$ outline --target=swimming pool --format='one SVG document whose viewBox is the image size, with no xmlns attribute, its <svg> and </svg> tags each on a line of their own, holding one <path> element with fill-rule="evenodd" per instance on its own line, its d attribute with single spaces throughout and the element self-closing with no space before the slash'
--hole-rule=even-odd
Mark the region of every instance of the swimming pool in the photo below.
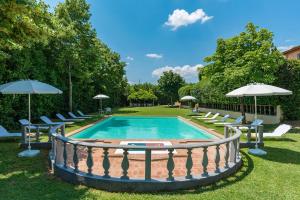
<svg viewBox="0 0 300 200">
<path fill-rule="evenodd" d="M 212 139 L 216 137 L 211 134 L 207 133 L 207 132 L 196 127 L 176 117 L 146 117 L 136 116 L 132 117 L 118 116 L 113 116 L 98 123 L 86 129 L 71 136 L 71 138 L 76 139 Z"/>
</svg>

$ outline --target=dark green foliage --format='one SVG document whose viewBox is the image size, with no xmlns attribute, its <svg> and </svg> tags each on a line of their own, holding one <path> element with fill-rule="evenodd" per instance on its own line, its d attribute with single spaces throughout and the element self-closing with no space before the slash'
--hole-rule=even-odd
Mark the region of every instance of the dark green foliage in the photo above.
<svg viewBox="0 0 300 200">
<path fill-rule="evenodd" d="M 292 119 L 290 120 L 299 119 L 300 117 L 300 61 L 298 60 L 287 60 L 284 65 L 280 66 L 278 73 L 278 82 L 276 85 L 290 90 L 293 91 L 293 95 L 290 96 L 280 97 L 280 104 L 282 107 L 282 109 L 285 114 L 284 115 L 286 119 Z"/>
<path fill-rule="evenodd" d="M 120 56 L 111 50 L 97 38 L 96 33 L 90 22 L 90 17 L 89 6 L 85 0 L 68 0 L 58 5 L 53 14 L 48 11 L 48 7 L 44 3 L 33 0 L 24 0 L 22 1 L 0 1 L 0 84 L 15 80 L 24 79 L 34 79 L 54 85 L 63 91 L 63 95 L 34 95 L 32 99 L 33 103 L 32 107 L 33 115 L 33 119 L 37 120 L 40 115 L 44 114 L 51 115 L 58 111 L 62 112 L 70 110 L 70 88 L 72 89 L 72 110 L 81 109 L 85 111 L 95 111 L 98 102 L 91 98 L 99 93 L 104 93 L 111 97 L 106 103 L 112 105 L 118 105 L 123 97 L 124 89 L 127 85 L 124 68 L 126 64 L 120 61 Z M 11 127 L 15 125 L 17 120 L 27 116 L 27 97 L 24 95 L 0 95 L 0 124 Z M 70 81 L 69 77 L 71 77 L 72 85 L 70 86 Z"/>
<path fill-rule="evenodd" d="M 185 83 L 184 79 L 178 74 L 173 72 L 174 71 L 167 71 L 166 73 L 165 71 L 158 81 L 158 85 L 159 89 L 165 96 L 165 98 L 170 99 L 170 103 L 173 104 L 173 101 L 179 99 L 178 92 L 178 91 Z"/>
<path fill-rule="evenodd" d="M 246 31 L 241 33 L 237 36 L 227 39 L 218 39 L 217 44 L 216 53 L 204 59 L 208 63 L 200 72 L 201 81 L 192 87 L 190 86 L 183 87 L 179 92 L 183 94 L 192 94 L 197 88 L 197 94 L 196 96 L 201 103 L 219 103 L 224 104 L 228 103 L 239 104 L 240 100 L 236 98 L 226 98 L 225 94 L 239 87 L 255 82 L 280 86 L 293 91 L 294 95 L 287 97 L 264 97 L 258 98 L 258 103 L 262 105 L 282 105 L 285 117 L 291 119 L 295 119 L 300 117 L 299 112 L 300 107 L 299 98 L 300 94 L 299 89 L 299 63 L 296 61 L 286 61 L 280 51 L 278 51 L 273 43 L 273 33 L 263 28 L 260 29 L 250 22 L 246 27 Z M 253 104 L 253 98 L 249 97 L 244 97 L 244 104 Z"/>
</svg>

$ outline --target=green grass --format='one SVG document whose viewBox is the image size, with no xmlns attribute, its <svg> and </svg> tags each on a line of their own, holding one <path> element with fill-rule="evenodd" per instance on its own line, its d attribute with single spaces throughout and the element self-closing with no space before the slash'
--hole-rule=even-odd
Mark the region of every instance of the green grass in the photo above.
<svg viewBox="0 0 300 200">
<path fill-rule="evenodd" d="M 17 158 L 17 154 L 20 150 L 17 142 L 0 142 L 0 199 L 12 199 L 16 200 L 21 199 L 62 199 L 66 200 L 73 199 L 128 199 L 132 200 L 141 199 L 145 200 L 150 199 L 164 200 L 171 199 L 268 199 L 300 199 L 300 134 L 294 134 L 300 130 L 292 130 L 293 133 L 286 134 L 283 138 L 274 140 L 270 139 L 265 141 L 265 149 L 269 155 L 262 157 L 256 157 L 248 154 L 246 149 L 242 150 L 244 165 L 236 175 L 209 186 L 196 188 L 191 190 L 172 192 L 165 192 L 149 194 L 121 193 L 111 193 L 82 186 L 72 185 L 64 182 L 50 174 L 47 167 L 47 152 L 43 150 L 41 155 L 36 158 Z M 182 116 L 187 117 L 191 111 L 184 109 L 157 107 L 151 108 L 124 108 L 116 110 L 116 115 L 139 115 Z M 207 125 L 202 122 L 197 123 L 213 128 L 223 134 L 223 129 L 214 127 L 213 125 Z M 75 128 L 71 127 L 69 130 Z"/>
</svg>

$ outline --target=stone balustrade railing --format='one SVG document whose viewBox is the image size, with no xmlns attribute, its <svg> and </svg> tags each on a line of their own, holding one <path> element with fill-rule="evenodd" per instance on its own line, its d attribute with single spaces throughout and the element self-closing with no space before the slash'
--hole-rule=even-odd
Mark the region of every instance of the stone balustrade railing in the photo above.
<svg viewBox="0 0 300 200">
<path fill-rule="evenodd" d="M 167 190 L 185 189 L 197 186 L 210 184 L 219 180 L 236 172 L 241 165 L 241 156 L 239 152 L 239 143 L 242 132 L 235 127 L 226 126 L 225 131 L 224 138 L 214 141 L 171 145 L 172 146 L 143 146 L 121 145 L 101 143 L 94 143 L 75 140 L 62 136 L 56 132 L 55 127 L 51 129 L 52 131 L 52 149 L 50 152 L 50 158 L 54 174 L 66 181 L 77 184 L 84 184 L 91 187 L 113 191 L 134 191 L 141 192 Z M 165 167 L 167 172 L 165 177 L 152 177 L 152 164 L 155 151 L 167 151 L 165 158 L 166 163 Z M 144 168 L 142 177 L 133 177 L 128 173 L 134 158 L 130 159 L 131 154 L 130 151 L 144 151 L 142 160 Z M 185 174 L 178 176 L 174 175 L 174 170 L 177 164 L 185 164 Z M 175 162 L 176 155 L 176 151 L 186 152 L 180 157 L 186 161 Z M 116 158 L 116 155 L 112 152 L 120 148 L 123 153 Z M 120 176 L 111 175 L 114 169 L 121 171 Z M 112 166 L 111 161 L 114 159 L 121 159 L 119 163 Z M 193 168 L 198 168 L 199 174 L 193 172 Z M 159 163 L 164 161 L 155 161 Z M 194 154 L 197 150 L 198 154 Z"/>
</svg>

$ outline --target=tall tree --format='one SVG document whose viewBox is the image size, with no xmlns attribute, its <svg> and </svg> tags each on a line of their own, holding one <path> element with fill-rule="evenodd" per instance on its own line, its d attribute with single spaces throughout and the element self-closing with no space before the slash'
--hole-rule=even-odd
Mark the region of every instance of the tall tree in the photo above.
<svg viewBox="0 0 300 200">
<path fill-rule="evenodd" d="M 260 29 L 252 23 L 248 23 L 245 31 L 234 37 L 227 39 L 218 39 L 216 52 L 212 55 L 204 59 L 208 64 L 203 69 L 202 76 L 207 78 L 204 80 L 208 80 L 212 90 L 208 90 L 210 95 L 215 96 L 221 100 L 225 98 L 224 94 L 232 90 L 247 84 L 255 82 L 270 84 L 274 83 L 277 78 L 276 74 L 280 65 L 284 64 L 284 59 L 281 53 L 277 49 L 273 43 L 273 33 L 266 29 L 262 28 Z M 243 115 L 245 115 L 243 110 L 244 98 L 241 98 L 241 107 Z"/>
<path fill-rule="evenodd" d="M 78 76 L 83 74 L 87 71 L 85 63 L 81 62 L 86 54 L 85 51 L 89 50 L 90 46 L 89 42 L 94 43 L 90 40 L 94 39 L 95 32 L 91 28 L 89 6 L 85 0 L 67 0 L 63 3 L 60 3 L 55 10 L 55 14 L 60 24 L 62 25 L 61 30 L 64 33 L 61 35 L 60 42 L 62 51 L 61 54 L 62 61 L 62 65 L 65 69 L 68 75 L 69 95 L 69 111 L 72 111 L 73 107 L 73 82 L 72 80 L 74 76 Z"/>
<path fill-rule="evenodd" d="M 178 91 L 185 83 L 184 79 L 178 74 L 173 72 L 174 71 L 167 71 L 163 73 L 163 75 L 159 78 L 158 82 L 158 86 L 159 88 L 165 96 L 170 98 L 171 105 L 172 103 L 173 105 L 173 100 L 178 99 Z"/>
<path fill-rule="evenodd" d="M 278 51 L 273 43 L 273 33 L 266 29 L 262 28 L 260 29 L 250 22 L 246 27 L 246 31 L 241 33 L 237 36 L 227 39 L 218 39 L 216 52 L 212 55 L 204 59 L 208 64 L 203 69 L 203 75 L 209 78 L 213 85 L 225 93 L 231 90 L 252 82 L 273 83 L 276 79 L 276 73 L 279 67 L 284 61 L 282 54 Z"/>
</svg>

